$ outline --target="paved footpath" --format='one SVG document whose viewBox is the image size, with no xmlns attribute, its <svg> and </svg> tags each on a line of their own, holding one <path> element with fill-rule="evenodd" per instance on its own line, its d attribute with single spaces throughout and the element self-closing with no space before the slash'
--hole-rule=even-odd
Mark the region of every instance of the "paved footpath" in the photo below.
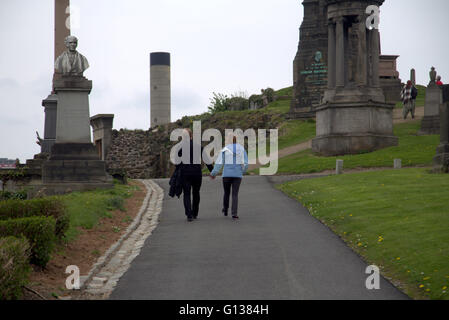
<svg viewBox="0 0 449 320">
<path fill-rule="evenodd" d="M 221 178 L 212 181 L 208 178 L 203 179 L 199 220 L 190 223 L 186 221 L 183 210 L 182 199 L 168 197 L 168 180 L 155 180 L 166 192 L 163 208 L 158 227 L 146 241 L 141 253 L 121 279 L 110 299 L 151 299 L 200 300 L 219 299 L 227 300 L 304 299 L 406 299 L 407 297 L 382 278 L 380 290 L 366 290 L 365 283 L 367 276 L 365 272 L 366 264 L 334 234 L 326 227 L 309 215 L 308 211 L 298 203 L 273 188 L 266 177 L 245 177 L 241 187 L 239 209 L 240 221 L 235 221 L 221 215 L 222 187 Z"/>
</svg>

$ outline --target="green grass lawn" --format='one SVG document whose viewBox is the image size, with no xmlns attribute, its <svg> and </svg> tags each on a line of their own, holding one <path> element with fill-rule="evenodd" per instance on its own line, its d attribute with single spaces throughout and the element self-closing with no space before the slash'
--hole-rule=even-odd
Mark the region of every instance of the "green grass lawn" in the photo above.
<svg viewBox="0 0 449 320">
<path fill-rule="evenodd" d="M 395 125 L 395 134 L 399 139 L 399 146 L 384 149 L 370 153 L 355 155 L 350 155 L 335 157 L 322 157 L 314 155 L 310 149 L 284 158 L 279 159 L 279 174 L 292 174 L 315 173 L 335 169 L 336 160 L 340 159 L 344 160 L 344 168 L 393 167 L 394 159 L 402 159 L 403 167 L 418 166 L 424 166 L 431 165 L 436 152 L 436 148 L 439 143 L 439 135 L 425 136 L 417 136 L 417 133 L 420 128 L 420 121 L 413 122 Z M 254 171 L 258 173 L 258 169 Z"/>
<path fill-rule="evenodd" d="M 62 198 L 66 205 L 70 219 L 70 227 L 66 234 L 67 241 L 72 241 L 79 233 L 79 227 L 86 229 L 90 229 L 97 225 L 100 218 L 107 217 L 112 217 L 111 211 L 118 209 L 123 210 L 123 204 L 125 199 L 132 196 L 133 192 L 138 190 L 137 186 L 124 185 L 116 183 L 113 189 L 105 190 L 99 190 L 84 192 L 76 192 L 62 196 Z"/>
<path fill-rule="evenodd" d="M 407 169 L 351 174 L 293 182 L 277 186 L 278 188 L 307 207 L 312 215 L 327 225 L 370 264 L 374 264 L 380 267 L 383 274 L 392 279 L 410 296 L 414 298 L 449 299 L 449 198 L 446 193 L 449 188 L 449 175 L 430 174 L 424 169 Z"/>
<path fill-rule="evenodd" d="M 316 133 L 316 125 L 315 121 L 311 120 L 307 121 L 294 119 L 296 120 L 289 120 L 285 122 L 280 126 L 279 131 L 279 150 L 307 141 L 315 137 Z"/>
</svg>

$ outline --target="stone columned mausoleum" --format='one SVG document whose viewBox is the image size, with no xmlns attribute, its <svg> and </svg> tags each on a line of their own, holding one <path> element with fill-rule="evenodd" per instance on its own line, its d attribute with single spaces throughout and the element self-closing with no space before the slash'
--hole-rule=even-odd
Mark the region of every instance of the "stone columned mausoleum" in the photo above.
<svg viewBox="0 0 449 320">
<path fill-rule="evenodd" d="M 386 99 L 380 84 L 379 72 L 380 38 L 378 29 L 368 29 L 365 24 L 369 15 L 365 12 L 369 5 L 381 6 L 385 0 L 326 0 L 328 25 L 328 81 L 322 104 L 316 109 L 317 129 L 317 137 L 313 140 L 312 147 L 315 153 L 328 156 L 368 152 L 398 144 L 398 140 L 393 134 L 393 114 L 394 104 L 386 103 Z"/>
</svg>

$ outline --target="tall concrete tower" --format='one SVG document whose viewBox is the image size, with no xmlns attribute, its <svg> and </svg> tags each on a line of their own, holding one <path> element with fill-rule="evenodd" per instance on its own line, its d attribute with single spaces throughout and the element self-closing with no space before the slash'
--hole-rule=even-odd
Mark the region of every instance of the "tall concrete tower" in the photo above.
<svg viewBox="0 0 449 320">
<path fill-rule="evenodd" d="M 150 54 L 150 81 L 151 91 L 150 89 L 151 97 L 151 127 L 167 124 L 171 122 L 171 90 L 170 67 L 170 54 L 165 52 L 156 52 Z"/>
</svg>

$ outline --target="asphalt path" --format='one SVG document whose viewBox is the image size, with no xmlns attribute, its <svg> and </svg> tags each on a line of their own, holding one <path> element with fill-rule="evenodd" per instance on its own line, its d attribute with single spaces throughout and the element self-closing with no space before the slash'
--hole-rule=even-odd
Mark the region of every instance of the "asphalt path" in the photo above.
<svg viewBox="0 0 449 320">
<path fill-rule="evenodd" d="M 223 191 L 220 177 L 213 181 L 208 178 L 203 179 L 199 220 L 187 223 L 181 199 L 168 197 L 168 180 L 155 180 L 166 192 L 159 225 L 147 240 L 140 254 L 133 262 L 131 267 L 120 280 L 110 299 L 123 299 L 226 300 L 268 300 L 333 299 L 406 299 L 408 298 L 382 277 L 379 290 L 368 290 L 365 285 L 368 276 L 365 272 L 367 265 L 337 236 L 317 220 L 299 203 L 274 188 L 266 177 L 245 177 L 240 189 L 239 206 L 240 220 L 236 221 L 222 215 L 221 210 Z"/>
</svg>

